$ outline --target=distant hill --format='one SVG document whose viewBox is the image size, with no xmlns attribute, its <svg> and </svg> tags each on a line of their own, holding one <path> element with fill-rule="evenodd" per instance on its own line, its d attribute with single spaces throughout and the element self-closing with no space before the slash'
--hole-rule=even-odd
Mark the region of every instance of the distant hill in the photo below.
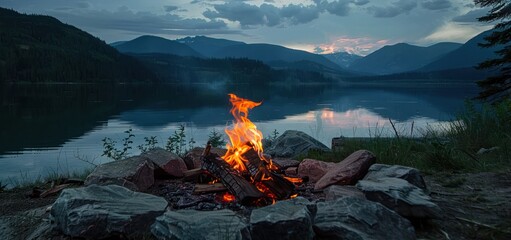
<svg viewBox="0 0 511 240">
<path fill-rule="evenodd" d="M 90 83 L 135 82 L 155 82 L 157 78 L 135 59 L 120 53 L 99 39 L 79 29 L 63 23 L 52 17 L 46 16 L 21 14 L 9 9 L 0 8 L 0 82 L 19 82 L 42 83 L 57 82 Z"/>
<path fill-rule="evenodd" d="M 293 84 L 300 83 L 320 83 L 331 83 L 332 79 L 325 76 L 319 72 L 303 70 L 289 69 L 285 69 L 281 70 L 272 68 L 260 61 L 243 58 L 226 58 L 222 59 L 216 58 L 209 58 L 187 57 L 165 54 L 133 54 L 133 56 L 140 60 L 164 82 L 169 83 L 181 83 L 185 84 L 190 83 L 248 83 L 256 85 L 265 85 L 269 83 Z"/>
<path fill-rule="evenodd" d="M 188 46 L 182 43 L 175 41 L 155 36 L 142 36 L 132 40 L 119 43 L 110 44 L 114 47 L 119 51 L 125 53 L 134 53 L 138 54 L 153 53 L 169 54 L 181 56 L 185 56 L 202 57 L 202 55 Z"/>
<path fill-rule="evenodd" d="M 230 46 L 237 45 L 243 45 L 247 43 L 242 42 L 223 39 L 219 39 L 202 36 L 196 36 L 194 37 L 188 37 L 175 40 L 178 42 L 186 45 L 190 47 L 199 53 L 206 57 L 216 58 L 217 56 L 215 55 L 219 49 Z"/>
<path fill-rule="evenodd" d="M 321 54 L 321 55 L 340 66 L 344 68 L 349 68 L 352 63 L 362 58 L 363 57 L 355 54 L 351 54 L 346 52 L 337 52 L 335 53 L 325 54 Z"/>
<path fill-rule="evenodd" d="M 417 71 L 423 72 L 427 72 L 445 70 L 449 69 L 472 68 L 476 66 L 480 63 L 484 61 L 489 59 L 493 59 L 498 56 L 494 52 L 503 48 L 501 47 L 497 47 L 485 48 L 478 46 L 479 43 L 483 43 L 485 42 L 484 38 L 491 34 L 491 30 L 482 33 L 476 36 L 468 41 L 459 48 L 445 55 L 421 68 Z"/>
<path fill-rule="evenodd" d="M 412 71 L 422 67 L 450 52 L 455 50 L 463 44 L 453 43 L 438 43 L 428 47 L 421 47 L 403 43 L 393 45 L 384 47 L 354 62 L 350 66 L 350 70 L 369 74 L 382 75 L 398 73 Z"/>
<path fill-rule="evenodd" d="M 233 45 L 219 49 L 214 55 L 219 58 L 225 58 L 229 57 L 234 58 L 247 58 L 261 61 L 270 65 L 271 66 L 276 62 L 278 67 L 284 67 L 286 62 L 289 68 L 293 68 L 294 62 L 307 61 L 314 63 L 320 64 L 332 71 L 346 71 L 342 69 L 336 64 L 322 56 L 304 51 L 286 48 L 282 46 L 267 44 L 246 44 L 242 45 Z"/>
</svg>

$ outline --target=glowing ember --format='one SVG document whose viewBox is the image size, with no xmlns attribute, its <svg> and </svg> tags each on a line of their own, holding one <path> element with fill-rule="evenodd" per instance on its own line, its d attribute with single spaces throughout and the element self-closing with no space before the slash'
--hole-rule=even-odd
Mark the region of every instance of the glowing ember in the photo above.
<svg viewBox="0 0 511 240">
<path fill-rule="evenodd" d="M 235 196 L 229 193 L 230 192 L 225 192 L 222 197 L 222 201 L 225 202 L 230 202 L 235 201 Z"/>
<path fill-rule="evenodd" d="M 291 182 L 295 184 L 301 184 L 303 183 L 303 179 L 301 178 L 287 177 L 283 177 L 286 179 Z"/>
<path fill-rule="evenodd" d="M 249 120 L 248 115 L 249 110 L 261 104 L 261 102 L 257 103 L 249 100 L 238 97 L 233 94 L 229 94 L 231 102 L 233 106 L 230 111 L 234 117 L 233 128 L 231 129 L 226 129 L 225 131 L 231 141 L 226 145 L 227 149 L 227 153 L 222 158 L 235 169 L 242 172 L 247 170 L 245 162 L 249 161 L 242 156 L 252 148 L 257 152 L 260 159 L 272 162 L 263 156 L 263 149 L 262 144 L 263 134 L 257 129 L 256 125 Z"/>
</svg>

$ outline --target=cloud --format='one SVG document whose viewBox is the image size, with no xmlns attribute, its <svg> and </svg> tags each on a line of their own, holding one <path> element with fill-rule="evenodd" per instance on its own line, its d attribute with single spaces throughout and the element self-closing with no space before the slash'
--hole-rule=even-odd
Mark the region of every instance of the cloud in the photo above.
<svg viewBox="0 0 511 240">
<path fill-rule="evenodd" d="M 404 13 L 407 13 L 417 7 L 417 1 L 415 0 L 399 0 L 399 1 L 391 3 L 391 5 L 390 6 L 382 7 L 372 6 L 368 8 L 368 10 L 374 17 L 385 18 L 390 18 L 395 17 Z"/>
<path fill-rule="evenodd" d="M 243 2 L 226 2 L 228 3 L 214 5 L 215 11 L 209 10 L 205 11 L 203 14 L 206 18 L 212 19 L 223 18 L 232 21 L 238 21 L 241 25 L 245 26 L 252 25 L 265 25 L 265 14 L 260 7 L 253 5 L 247 4 Z"/>
<path fill-rule="evenodd" d="M 454 23 L 455 22 L 464 23 L 471 23 L 478 22 L 478 18 L 479 18 L 488 14 L 489 10 L 490 9 L 483 8 L 482 9 L 478 9 L 470 11 L 467 13 L 453 18 Z"/>
<path fill-rule="evenodd" d="M 89 31 L 93 31 L 102 30 L 100 31 L 111 30 L 122 31 L 135 33 L 140 35 L 147 34 L 189 35 L 223 34 L 236 33 L 240 32 L 227 29 L 226 23 L 220 20 L 210 20 L 198 18 L 184 18 L 174 14 L 168 13 L 161 15 L 149 12 L 135 12 L 130 10 L 126 7 L 120 7 L 117 11 L 97 10 L 89 10 L 55 11 L 51 12 L 51 15 L 56 17 L 64 22 L 83 27 Z"/>
<path fill-rule="evenodd" d="M 473 25 L 461 24 L 453 22 L 449 22 L 441 26 L 436 31 L 424 38 L 425 41 L 432 42 L 446 42 L 444 41 L 453 42 L 458 42 L 463 43 L 467 41 L 478 34 L 484 31 L 488 30 L 492 28 L 490 25 Z"/>
<path fill-rule="evenodd" d="M 335 2 L 330 2 L 326 4 L 325 9 L 331 14 L 339 16 L 347 16 L 350 10 L 349 1 L 333 1 Z"/>
<path fill-rule="evenodd" d="M 259 6 L 246 3 L 245 0 L 226 1 L 222 4 L 213 4 L 213 10 L 209 9 L 202 13 L 204 17 L 211 19 L 226 19 L 234 22 L 238 22 L 243 26 L 253 26 L 258 25 L 275 26 L 284 23 L 295 24 L 300 24 L 307 23 L 319 18 L 320 14 L 326 12 L 339 16 L 348 16 L 351 7 L 350 4 L 361 5 L 367 4 L 369 0 L 337 0 L 333 1 L 321 0 L 313 0 L 313 4 L 308 5 L 300 4 L 288 4 L 281 7 L 277 7 L 271 4 L 264 3 Z"/>
<path fill-rule="evenodd" d="M 449 0 L 431 0 L 423 2 L 422 2 L 421 6 L 426 9 L 431 10 L 440 10 L 449 8 L 453 5 L 452 4 Z"/>
<path fill-rule="evenodd" d="M 285 19 L 289 20 L 292 24 L 297 24 L 306 23 L 318 18 L 319 16 L 320 11 L 319 10 L 316 6 L 312 5 L 307 6 L 290 4 L 280 9 L 280 16 Z"/>
<path fill-rule="evenodd" d="M 176 10 L 179 8 L 176 6 L 167 5 L 165 6 L 164 7 L 165 12 L 171 12 Z"/>
<path fill-rule="evenodd" d="M 362 6 L 367 4 L 371 1 L 369 0 L 356 0 L 352 1 L 352 3 L 358 6 Z"/>
<path fill-rule="evenodd" d="M 345 52 L 358 55 L 364 56 L 386 45 L 391 44 L 391 41 L 386 39 L 375 39 L 367 37 L 356 38 L 345 36 L 340 36 L 332 39 L 329 43 L 319 44 L 309 44 L 285 45 L 288 47 L 302 50 L 320 54 L 325 54 L 339 52 Z"/>
</svg>

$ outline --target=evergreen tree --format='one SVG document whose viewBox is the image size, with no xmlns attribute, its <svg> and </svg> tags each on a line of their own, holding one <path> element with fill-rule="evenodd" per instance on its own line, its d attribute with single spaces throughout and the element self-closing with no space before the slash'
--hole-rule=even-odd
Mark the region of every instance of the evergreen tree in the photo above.
<svg viewBox="0 0 511 240">
<path fill-rule="evenodd" d="M 479 94 L 479 98 L 491 101 L 497 101 L 502 100 L 511 96 L 511 47 L 509 43 L 511 40 L 511 0 L 474 0 L 475 4 L 483 8 L 492 8 L 487 15 L 480 18 L 477 20 L 484 22 L 496 22 L 492 34 L 484 39 L 488 42 L 479 44 L 484 47 L 489 47 L 497 45 L 503 45 L 504 48 L 496 52 L 500 58 L 489 60 L 479 64 L 478 68 L 485 69 L 494 69 L 499 70 L 499 74 L 478 82 L 479 86 L 483 88 L 482 92 Z"/>
</svg>

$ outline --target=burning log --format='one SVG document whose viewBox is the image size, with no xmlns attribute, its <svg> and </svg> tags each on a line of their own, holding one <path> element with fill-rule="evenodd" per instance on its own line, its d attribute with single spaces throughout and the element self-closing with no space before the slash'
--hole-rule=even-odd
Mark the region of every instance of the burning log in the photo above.
<svg viewBox="0 0 511 240">
<path fill-rule="evenodd" d="M 260 182 L 266 186 L 270 192 L 274 195 L 276 199 L 286 199 L 293 195 L 295 188 L 294 184 L 289 181 L 280 175 L 275 173 L 269 169 L 273 168 L 276 169 L 278 168 L 271 166 L 271 160 L 269 163 L 265 160 L 261 160 L 259 156 L 255 150 L 251 149 L 243 156 L 248 160 L 247 164 L 247 168 L 250 173 L 253 182 Z"/>
<path fill-rule="evenodd" d="M 238 201 L 243 204 L 249 204 L 255 202 L 260 199 L 264 197 L 264 194 L 259 191 L 256 187 L 244 178 L 235 170 L 228 164 L 222 159 L 213 154 L 208 155 L 203 157 L 203 169 L 207 170 L 211 174 L 219 179 L 228 190 L 234 195 L 235 195 Z"/>
</svg>

